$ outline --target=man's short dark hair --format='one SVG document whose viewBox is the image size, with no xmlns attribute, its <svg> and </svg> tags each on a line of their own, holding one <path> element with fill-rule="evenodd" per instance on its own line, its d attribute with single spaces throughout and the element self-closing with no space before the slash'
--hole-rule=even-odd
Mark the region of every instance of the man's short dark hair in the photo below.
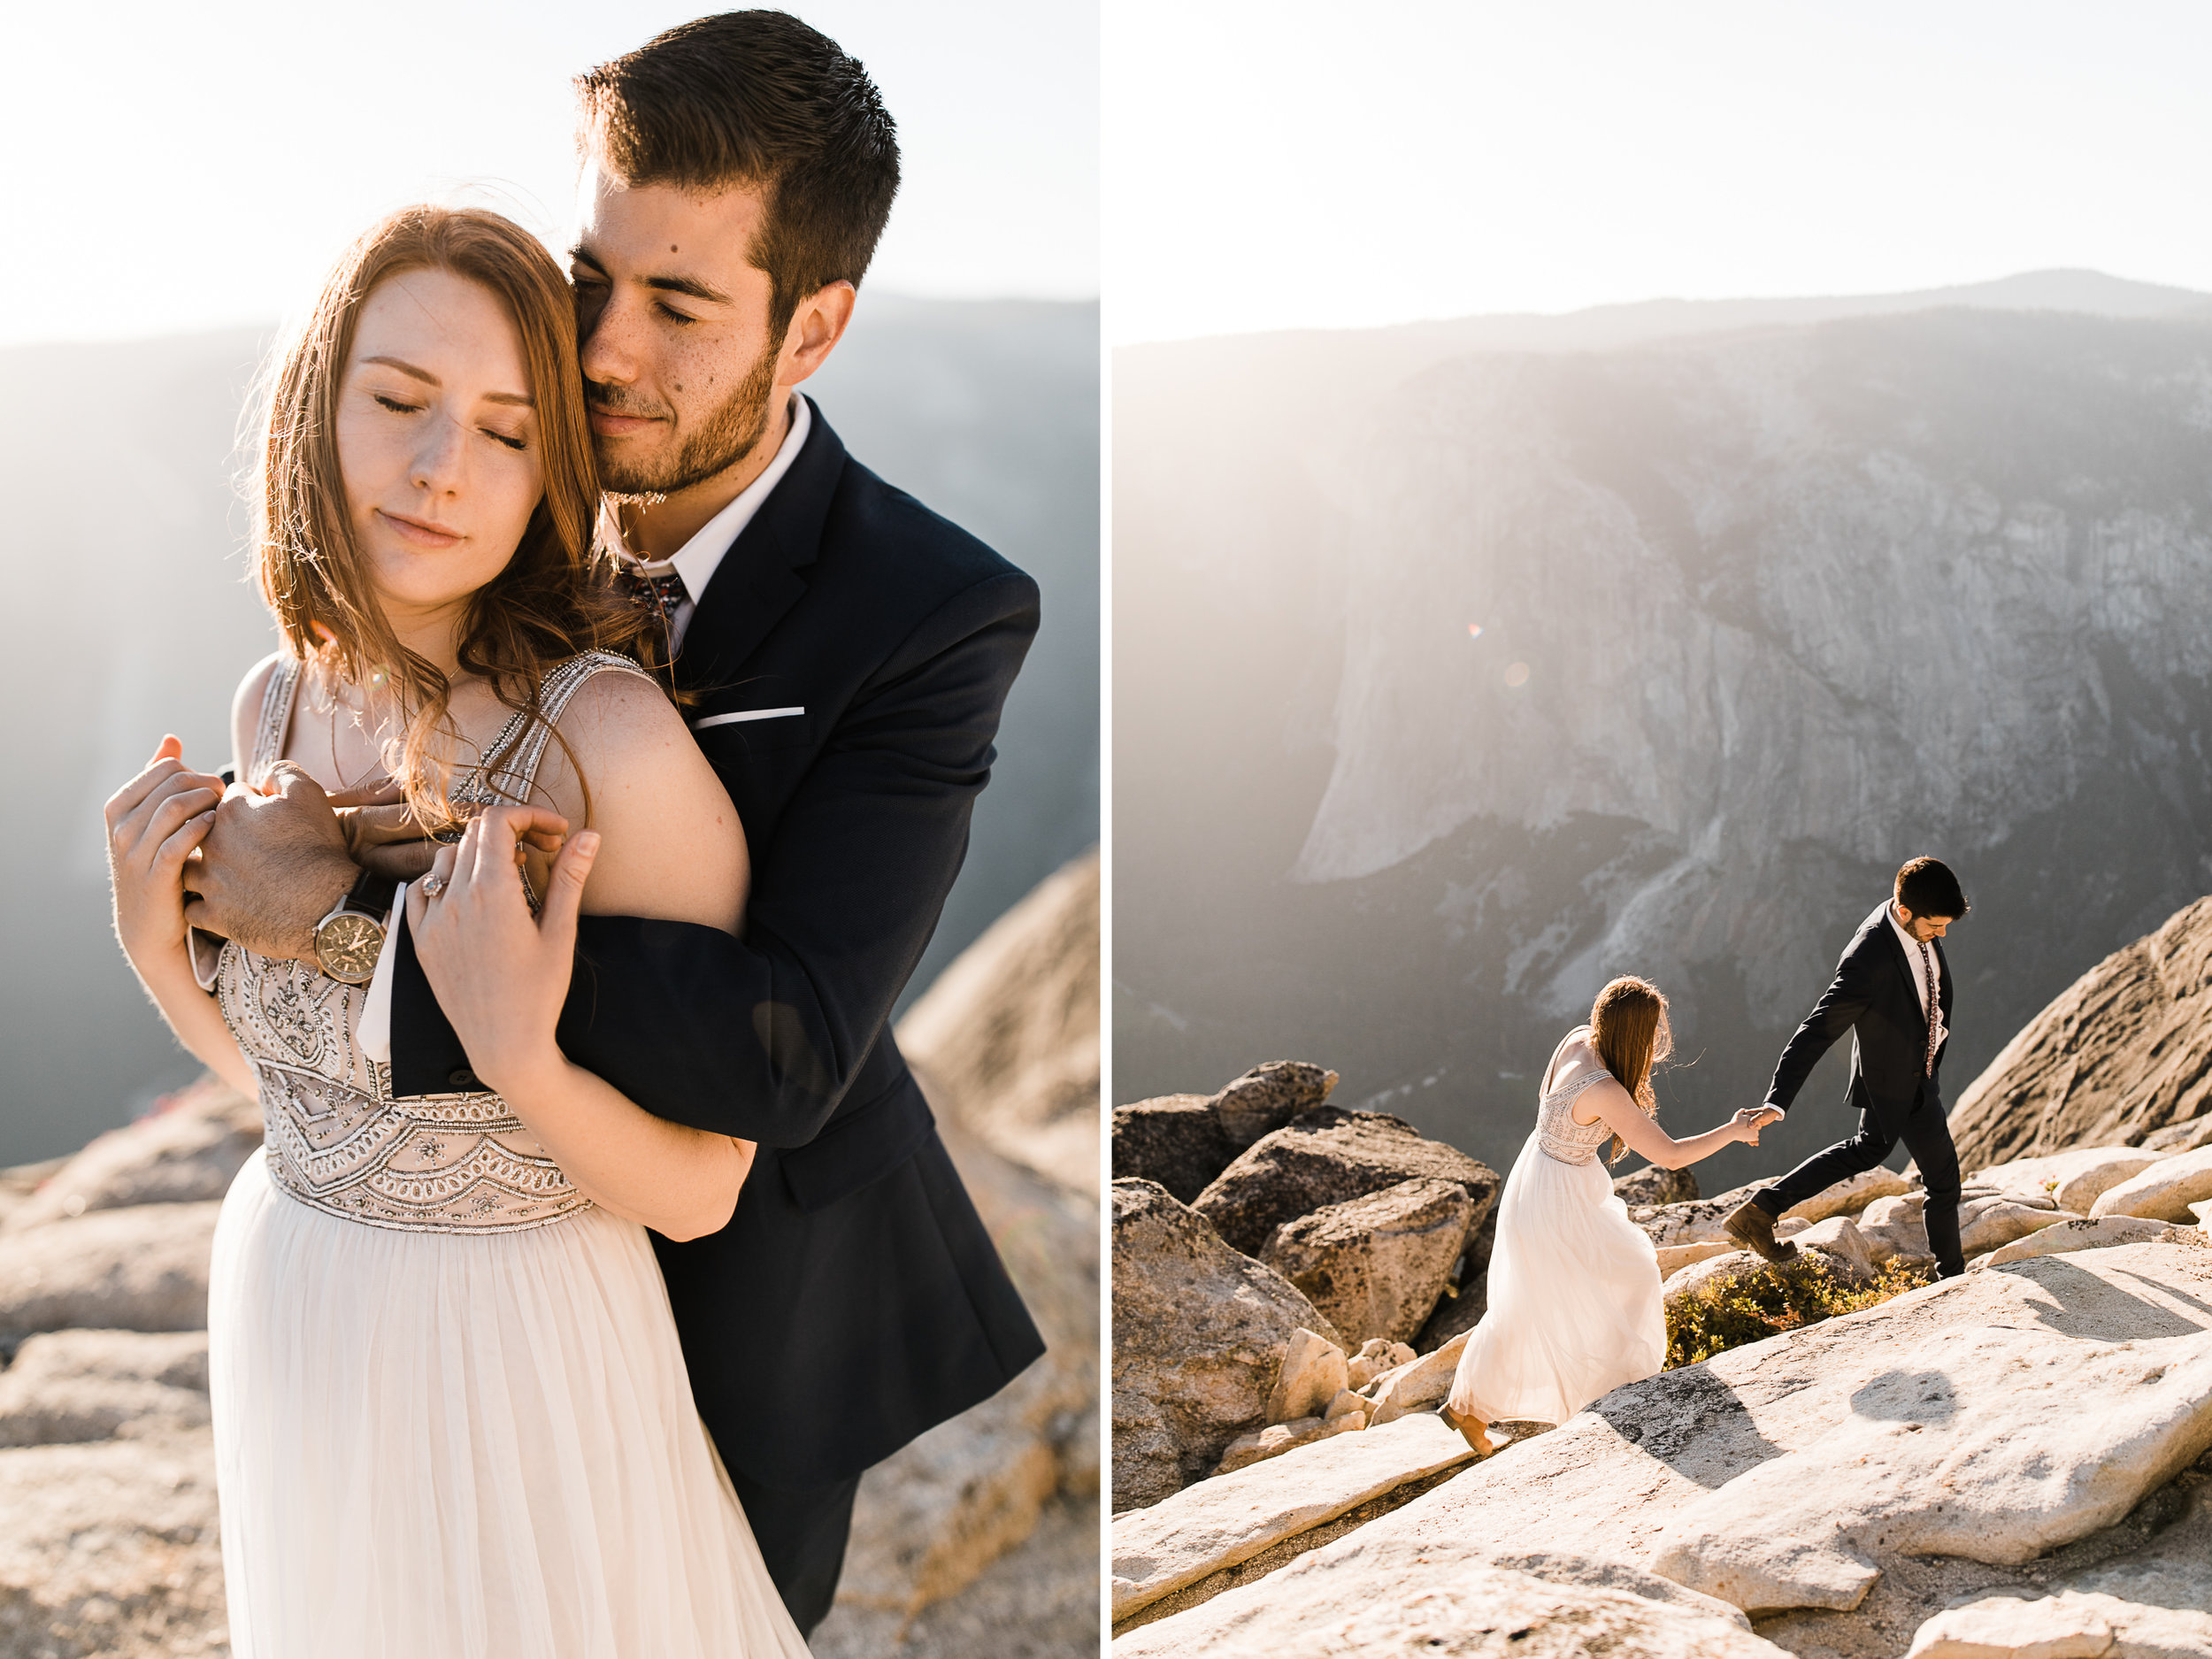
<svg viewBox="0 0 2212 1659">
<path fill-rule="evenodd" d="M 1895 902 L 1916 917 L 1956 918 L 1966 914 L 1970 906 L 1955 874 L 1947 865 L 1932 856 L 1919 856 L 1909 861 L 1899 870 L 1894 885 Z"/>
<path fill-rule="evenodd" d="M 863 66 L 818 31 L 781 11 L 751 10 L 703 18 L 666 31 L 635 50 L 577 76 L 580 150 L 630 185 L 667 185 L 703 192 L 751 185 L 764 189 L 767 215 L 748 258 L 772 278 L 772 326 L 780 334 L 804 298 L 835 280 L 861 281 L 887 219 L 900 178 L 895 127 Z"/>
</svg>

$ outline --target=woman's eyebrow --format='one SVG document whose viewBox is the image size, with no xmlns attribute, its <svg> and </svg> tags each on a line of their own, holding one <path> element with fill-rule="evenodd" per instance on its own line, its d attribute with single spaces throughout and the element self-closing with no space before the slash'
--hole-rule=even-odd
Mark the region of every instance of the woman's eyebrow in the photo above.
<svg viewBox="0 0 2212 1659">
<path fill-rule="evenodd" d="M 443 383 L 434 375 L 402 359 L 388 356 L 377 356 L 363 359 L 364 363 L 388 366 L 434 388 L 441 388 Z M 534 408 L 534 400 L 526 395 L 504 392 L 490 392 L 482 395 L 483 401 L 529 408 Z"/>
</svg>

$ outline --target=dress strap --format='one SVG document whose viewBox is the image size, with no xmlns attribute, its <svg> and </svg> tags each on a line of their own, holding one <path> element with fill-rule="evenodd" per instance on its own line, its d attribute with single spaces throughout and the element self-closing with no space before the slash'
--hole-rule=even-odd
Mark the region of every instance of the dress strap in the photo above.
<svg viewBox="0 0 2212 1659">
<path fill-rule="evenodd" d="M 485 750 L 485 758 L 472 781 L 481 791 L 472 798 L 514 804 L 526 804 L 554 729 L 576 692 L 590 679 L 607 672 L 626 672 L 659 684 L 634 660 L 611 652 L 594 651 L 564 660 L 546 674 L 532 708 L 515 714 Z"/>
<path fill-rule="evenodd" d="M 303 669 L 303 662 L 287 653 L 279 654 L 264 694 L 250 753 L 245 758 L 248 784 L 257 783 L 280 757 L 290 725 Z"/>
</svg>

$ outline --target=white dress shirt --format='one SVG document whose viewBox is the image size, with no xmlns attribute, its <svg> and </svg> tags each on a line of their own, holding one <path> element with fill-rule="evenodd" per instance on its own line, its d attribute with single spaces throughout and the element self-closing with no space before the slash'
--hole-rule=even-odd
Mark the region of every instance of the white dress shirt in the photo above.
<svg viewBox="0 0 2212 1659">
<path fill-rule="evenodd" d="M 670 652 L 680 650 L 692 615 L 726 554 L 797 457 L 810 428 L 810 407 L 806 397 L 793 393 L 787 435 L 765 470 L 667 560 L 640 560 L 628 550 L 614 504 L 603 502 L 601 518 L 603 533 L 622 563 L 645 575 L 658 576 L 672 572 L 682 580 L 685 595 L 670 615 Z"/>
<path fill-rule="evenodd" d="M 1942 1029 L 1939 999 L 1932 1011 L 1930 1006 L 1930 977 L 1931 973 L 1939 999 L 1944 969 L 1932 945 L 1916 940 L 1898 918 L 1894 902 L 1885 902 L 1884 914 L 1904 948 L 1911 968 L 1914 987 L 1923 1010 L 1924 1019 L 1932 1019 L 1938 1026 L 1938 1047 L 1948 1033 Z"/>
</svg>

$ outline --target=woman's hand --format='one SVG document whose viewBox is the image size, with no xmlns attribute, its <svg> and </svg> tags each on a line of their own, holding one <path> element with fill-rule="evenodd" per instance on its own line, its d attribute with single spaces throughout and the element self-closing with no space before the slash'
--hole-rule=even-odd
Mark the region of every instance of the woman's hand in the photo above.
<svg viewBox="0 0 2212 1659">
<path fill-rule="evenodd" d="M 1781 1114 L 1770 1108 L 1763 1107 L 1741 1109 L 1733 1115 L 1732 1125 L 1744 1144 L 1757 1146 L 1760 1130 L 1780 1119 Z"/>
<path fill-rule="evenodd" d="M 180 740 L 166 735 L 149 765 L 108 800 L 104 807 L 117 933 L 127 956 L 140 971 L 186 950 L 184 872 L 188 860 L 208 832 L 225 790 L 220 777 L 192 772 L 182 764 Z"/>
<path fill-rule="evenodd" d="M 503 806 L 488 809 L 471 822 L 459 843 L 441 846 L 429 877 L 408 891 L 408 923 L 426 977 L 484 1085 L 505 1095 L 529 1092 L 533 1076 L 565 1064 L 555 1042 L 555 1028 L 570 985 L 579 907 L 600 837 L 588 830 L 564 841 L 551 867 L 542 910 L 532 918 L 518 867 L 523 839 L 541 844 L 566 836 L 567 820 L 541 808 Z"/>
</svg>

